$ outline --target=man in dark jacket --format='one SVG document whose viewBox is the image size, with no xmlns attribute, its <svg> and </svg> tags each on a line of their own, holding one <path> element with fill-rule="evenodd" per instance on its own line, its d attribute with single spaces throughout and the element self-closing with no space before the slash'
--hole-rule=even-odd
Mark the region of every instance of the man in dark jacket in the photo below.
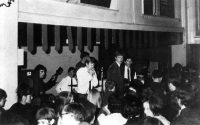
<svg viewBox="0 0 200 125">
<path fill-rule="evenodd" d="M 123 77 L 124 71 L 124 66 L 121 65 L 123 61 L 123 54 L 117 51 L 116 53 L 115 51 L 115 62 L 112 63 L 109 67 L 107 71 L 107 80 L 111 80 L 115 82 L 116 84 L 116 93 L 120 95 L 123 95 L 124 93 L 124 88 L 123 81 L 124 75 Z"/>
</svg>

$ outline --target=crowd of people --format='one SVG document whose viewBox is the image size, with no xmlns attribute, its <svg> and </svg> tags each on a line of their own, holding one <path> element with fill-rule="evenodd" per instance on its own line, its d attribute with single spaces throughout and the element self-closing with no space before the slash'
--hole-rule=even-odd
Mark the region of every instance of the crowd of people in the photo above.
<svg viewBox="0 0 200 125">
<path fill-rule="evenodd" d="M 101 91 L 97 90 L 98 84 L 98 78 L 95 67 L 96 61 L 94 58 L 89 57 L 89 54 L 85 52 L 81 54 L 81 61 L 74 67 L 70 67 L 68 70 L 68 75 L 57 84 L 57 77 L 62 72 L 61 69 L 46 83 L 43 81 L 45 77 L 47 69 L 41 65 L 36 66 L 35 71 L 37 75 L 34 75 L 34 79 L 27 83 L 20 83 L 17 90 L 18 101 L 7 110 L 3 108 L 6 102 L 7 94 L 3 89 L 0 89 L 0 124 L 3 125 L 107 125 L 111 124 L 118 125 L 170 125 L 170 124 L 179 125 L 191 123 L 193 125 L 200 124 L 200 110 L 199 106 L 200 98 L 199 83 L 200 77 L 198 70 L 188 67 L 184 67 L 180 64 L 176 64 L 172 67 L 160 67 L 151 73 L 147 72 L 147 67 L 143 66 L 140 68 L 134 67 L 132 57 L 122 55 L 119 51 L 115 53 L 115 61 L 108 67 L 105 86 L 105 90 Z M 47 90 L 56 85 L 56 89 L 59 94 L 55 96 L 51 94 L 46 94 Z"/>
</svg>

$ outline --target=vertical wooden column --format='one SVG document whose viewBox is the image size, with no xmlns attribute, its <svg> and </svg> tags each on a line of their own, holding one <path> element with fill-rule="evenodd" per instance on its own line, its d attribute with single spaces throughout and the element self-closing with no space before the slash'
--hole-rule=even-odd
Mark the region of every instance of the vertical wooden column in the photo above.
<svg viewBox="0 0 200 125">
<path fill-rule="evenodd" d="M 100 29 L 96 29 L 96 42 L 100 42 Z"/>
<path fill-rule="evenodd" d="M 126 33 L 126 47 L 127 49 L 130 48 L 130 31 L 127 30 Z"/>
<path fill-rule="evenodd" d="M 132 47 L 135 48 L 136 48 L 136 31 L 133 31 L 132 34 Z"/>
<path fill-rule="evenodd" d="M 157 48 L 158 46 L 158 32 L 154 32 L 154 47 Z"/>
<path fill-rule="evenodd" d="M 105 49 L 107 50 L 109 46 L 108 35 L 108 29 L 104 29 L 104 41 Z"/>
<path fill-rule="evenodd" d="M 152 30 L 149 34 L 149 48 L 152 48 L 153 46 L 153 44 L 154 40 L 153 42 L 154 38 Z"/>
<path fill-rule="evenodd" d="M 115 44 L 116 42 L 116 30 L 114 29 L 112 29 L 112 44 Z"/>
<path fill-rule="evenodd" d="M 139 31 L 138 34 L 138 42 L 137 40 L 138 44 L 138 48 L 140 48 L 141 50 L 142 46 L 142 31 Z"/>
<path fill-rule="evenodd" d="M 92 29 L 91 28 L 87 28 L 87 42 L 88 50 L 90 50 L 91 52 L 92 48 L 92 39 L 91 35 Z"/>
<path fill-rule="evenodd" d="M 27 26 L 27 43 L 28 51 L 32 53 L 34 50 L 34 31 L 33 26 L 35 26 L 31 23 L 28 23 Z"/>
<path fill-rule="evenodd" d="M 82 38 L 82 29 L 83 28 L 79 27 L 77 29 L 77 44 L 79 51 L 82 51 L 83 47 Z"/>
<path fill-rule="evenodd" d="M 67 36 L 69 44 L 69 50 L 72 51 L 74 50 L 74 44 L 72 34 L 71 26 L 67 26 Z"/>
<path fill-rule="evenodd" d="M 13 104 L 17 101 L 16 91 L 18 84 L 18 77 L 17 73 L 18 73 L 17 69 L 18 65 L 18 54 L 17 56 L 18 50 L 18 1 L 15 1 L 14 3 L 13 1 L 10 7 L 6 7 L 4 6 L 0 7 L 0 53 L 0 59 L 1 63 L 0 68 L 0 88 L 4 89 L 7 93 L 7 101 L 4 108 L 7 109 Z"/>
<path fill-rule="evenodd" d="M 60 26 L 56 26 L 53 28 L 55 28 L 54 32 L 55 36 L 54 38 L 55 42 L 55 49 L 58 53 L 61 49 L 61 45 L 60 34 Z"/>
<path fill-rule="evenodd" d="M 48 33 L 47 29 L 47 25 L 43 24 L 42 25 L 42 47 L 45 52 L 49 51 L 48 50 L 48 37 L 47 34 L 48 36 L 47 31 Z"/>
<path fill-rule="evenodd" d="M 143 45 L 144 43 L 144 48 L 148 48 L 149 47 L 148 44 L 149 38 L 149 34 L 146 30 L 144 33 L 144 37 L 143 41 L 144 39 Z"/>
<path fill-rule="evenodd" d="M 123 39 L 123 30 L 119 30 L 119 45 L 121 50 L 123 47 L 124 42 Z"/>
</svg>

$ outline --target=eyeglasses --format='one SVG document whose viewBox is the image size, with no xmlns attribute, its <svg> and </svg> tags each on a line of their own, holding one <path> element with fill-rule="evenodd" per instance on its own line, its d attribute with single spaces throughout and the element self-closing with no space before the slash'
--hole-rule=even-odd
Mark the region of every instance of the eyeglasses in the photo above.
<svg viewBox="0 0 200 125">
<path fill-rule="evenodd" d="M 75 117 L 74 114 L 70 113 L 66 112 L 68 113 L 63 113 L 61 114 L 61 118 L 62 118 L 67 115 L 67 116 L 74 117 Z"/>
</svg>

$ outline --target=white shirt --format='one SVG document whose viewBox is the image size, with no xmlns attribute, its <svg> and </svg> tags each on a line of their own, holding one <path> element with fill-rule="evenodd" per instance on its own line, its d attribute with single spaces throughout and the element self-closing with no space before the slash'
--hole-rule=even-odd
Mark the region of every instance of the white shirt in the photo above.
<svg viewBox="0 0 200 125">
<path fill-rule="evenodd" d="M 125 68 L 124 73 L 124 78 L 127 79 L 128 79 L 128 77 L 129 75 L 129 81 L 131 81 L 131 70 L 129 66 L 128 68 L 125 64 L 125 66 L 124 70 Z M 128 74 L 128 70 L 129 70 L 129 74 Z"/>
<path fill-rule="evenodd" d="M 72 77 L 68 76 L 64 78 L 63 78 L 56 87 L 57 94 L 58 93 L 59 93 L 63 91 L 71 91 L 71 86 L 68 85 L 71 85 L 71 78 Z M 77 82 L 75 78 L 73 77 L 72 79 L 73 85 L 77 85 Z M 76 87 L 73 88 L 76 90 Z"/>
<path fill-rule="evenodd" d="M 117 65 L 120 67 L 121 64 L 116 61 Z"/>
<path fill-rule="evenodd" d="M 89 91 L 89 84 L 91 80 L 91 87 L 97 86 L 98 85 L 98 81 L 97 76 L 95 71 L 95 74 L 93 76 L 89 74 L 88 69 L 85 67 L 83 67 L 78 70 L 76 75 L 77 75 L 78 86 L 77 91 L 79 93 L 83 94 L 87 94 Z"/>
<path fill-rule="evenodd" d="M 127 119 L 122 116 L 121 113 L 112 113 L 112 114 L 105 116 L 107 115 L 103 114 L 99 115 L 98 120 L 99 124 L 102 125 L 124 125 L 127 121 Z"/>
</svg>

